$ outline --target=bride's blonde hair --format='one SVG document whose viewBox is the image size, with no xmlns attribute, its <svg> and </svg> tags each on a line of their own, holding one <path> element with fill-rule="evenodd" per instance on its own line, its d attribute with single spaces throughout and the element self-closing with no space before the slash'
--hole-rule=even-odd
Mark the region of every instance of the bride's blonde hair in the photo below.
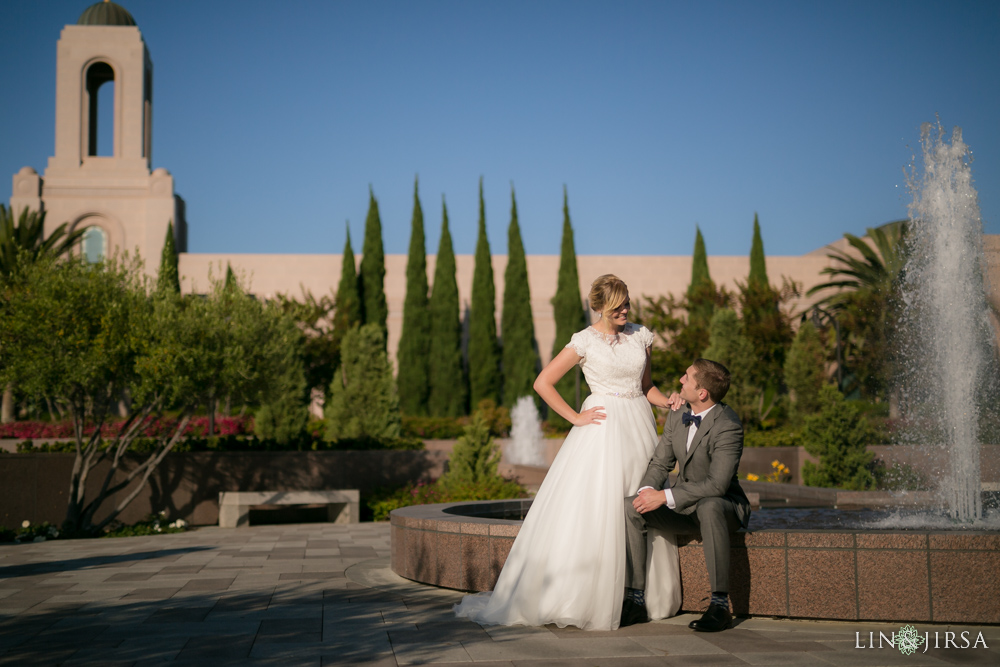
<svg viewBox="0 0 1000 667">
<path fill-rule="evenodd" d="M 601 313 L 602 318 L 607 316 L 610 312 L 621 307 L 629 297 L 627 285 L 619 278 L 612 274 L 606 274 L 597 278 L 592 284 L 589 296 L 589 303 L 592 310 Z"/>
</svg>

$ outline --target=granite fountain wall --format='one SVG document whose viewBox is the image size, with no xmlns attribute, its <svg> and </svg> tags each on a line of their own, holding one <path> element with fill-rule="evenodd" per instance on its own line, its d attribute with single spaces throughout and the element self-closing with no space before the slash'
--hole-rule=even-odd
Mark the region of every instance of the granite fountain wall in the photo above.
<svg viewBox="0 0 1000 667">
<path fill-rule="evenodd" d="M 820 619 L 995 624 L 1000 623 L 1000 532 L 975 531 L 768 530 L 738 533 L 733 540 L 731 557 L 732 605 L 736 615 L 773 616 Z M 487 591 L 493 589 L 531 500 L 516 500 L 414 506 L 395 510 L 391 516 L 392 570 L 398 575 L 419 582 L 466 591 Z M 707 608 L 708 578 L 699 536 L 687 536 L 681 539 L 679 552 L 683 594 L 682 610 L 700 612 Z"/>
</svg>

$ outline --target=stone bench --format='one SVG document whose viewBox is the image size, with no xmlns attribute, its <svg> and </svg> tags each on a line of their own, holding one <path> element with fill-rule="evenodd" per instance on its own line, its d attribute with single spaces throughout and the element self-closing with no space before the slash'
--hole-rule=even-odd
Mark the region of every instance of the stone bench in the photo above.
<svg viewBox="0 0 1000 667">
<path fill-rule="evenodd" d="M 360 502 L 359 491 L 355 489 L 346 490 L 304 491 L 219 492 L 219 527 L 239 527 L 249 525 L 249 512 L 252 506 L 269 505 L 301 505 L 324 504 L 328 507 L 328 521 L 339 524 L 360 522 Z"/>
</svg>

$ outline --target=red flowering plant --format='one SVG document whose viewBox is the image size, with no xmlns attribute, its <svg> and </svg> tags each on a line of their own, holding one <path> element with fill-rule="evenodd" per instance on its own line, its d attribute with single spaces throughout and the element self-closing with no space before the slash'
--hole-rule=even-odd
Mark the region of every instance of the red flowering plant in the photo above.
<svg viewBox="0 0 1000 667">
<path fill-rule="evenodd" d="M 26 440 L 74 438 L 74 426 L 72 422 L 60 422 L 56 423 L 32 421 L 22 421 L 0 424 L 0 438 Z M 253 418 L 247 415 L 231 417 L 215 417 L 215 435 L 222 436 L 236 435 L 240 436 L 253 434 Z M 179 419 L 148 416 L 139 426 L 141 437 L 154 438 L 173 432 L 177 426 Z M 190 417 L 183 432 L 183 436 L 208 436 L 208 416 Z M 115 438 L 121 431 L 126 422 L 123 420 L 107 421 L 101 425 L 100 433 L 103 439 Z M 92 436 L 98 427 L 93 423 L 85 423 L 82 430 L 85 436 Z"/>
</svg>

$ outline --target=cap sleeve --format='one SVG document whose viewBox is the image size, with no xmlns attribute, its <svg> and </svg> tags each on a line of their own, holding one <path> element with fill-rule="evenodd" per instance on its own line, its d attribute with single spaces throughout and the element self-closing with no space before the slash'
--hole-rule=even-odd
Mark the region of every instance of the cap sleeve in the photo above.
<svg viewBox="0 0 1000 667">
<path fill-rule="evenodd" d="M 576 354 L 581 357 L 580 362 L 582 362 L 586 357 L 586 345 L 588 338 L 583 331 L 576 333 L 572 336 L 570 342 L 564 347 L 566 348 L 573 349 Z"/>
<path fill-rule="evenodd" d="M 640 326 L 639 330 L 637 333 L 638 339 L 644 348 L 648 348 L 652 346 L 654 342 L 655 336 L 651 330 L 644 326 Z"/>
</svg>

